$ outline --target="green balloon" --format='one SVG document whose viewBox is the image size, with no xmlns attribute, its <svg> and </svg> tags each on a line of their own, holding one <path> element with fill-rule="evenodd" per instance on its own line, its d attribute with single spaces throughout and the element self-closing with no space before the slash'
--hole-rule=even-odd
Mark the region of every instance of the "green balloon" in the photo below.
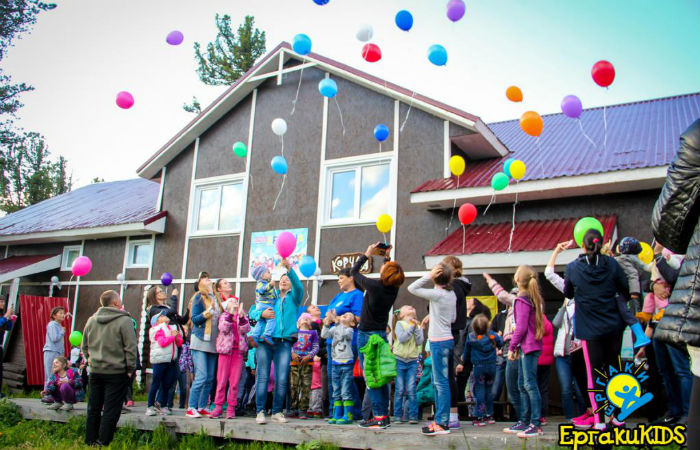
<svg viewBox="0 0 700 450">
<path fill-rule="evenodd" d="M 592 217 L 584 217 L 577 222 L 574 228 L 574 238 L 576 243 L 580 248 L 582 245 L 583 239 L 587 231 L 591 229 L 597 229 L 603 237 L 604 233 L 602 224 L 596 219 Z"/>
<path fill-rule="evenodd" d="M 246 157 L 247 153 L 247 149 L 246 145 L 242 142 L 241 141 L 237 141 L 233 146 L 233 150 L 236 156 L 241 157 Z"/>
<path fill-rule="evenodd" d="M 493 177 L 491 181 L 491 185 L 494 190 L 499 191 L 503 190 L 508 186 L 509 182 L 508 176 L 504 173 L 498 171 Z"/>
<path fill-rule="evenodd" d="M 81 345 L 83 337 L 82 333 L 79 331 L 75 330 L 74 332 L 73 330 L 69 336 L 69 342 L 70 342 L 72 346 L 78 347 Z"/>
</svg>

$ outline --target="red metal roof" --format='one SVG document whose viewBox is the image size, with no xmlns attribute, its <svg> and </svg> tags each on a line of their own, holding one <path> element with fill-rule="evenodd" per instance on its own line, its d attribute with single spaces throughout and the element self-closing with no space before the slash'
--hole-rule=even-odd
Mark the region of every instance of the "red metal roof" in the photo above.
<svg viewBox="0 0 700 450">
<path fill-rule="evenodd" d="M 603 146 L 605 131 L 602 107 L 585 109 L 580 119 L 582 127 L 597 146 L 593 147 L 581 132 L 578 121 L 568 118 L 561 113 L 542 116 L 544 123 L 544 128 L 539 140 L 524 133 L 520 128 L 519 119 L 488 124 L 488 126 L 512 153 L 503 157 L 467 163 L 466 171 L 459 179 L 459 188 L 488 186 L 494 174 L 503 170 L 503 162 L 509 158 L 521 159 L 528 168 L 523 181 L 571 176 L 666 165 L 672 160 L 678 148 L 680 134 L 700 116 L 700 92 L 670 97 L 610 106 L 606 108 L 607 124 L 607 144 Z M 413 193 L 452 189 L 457 188 L 457 177 L 429 180 L 414 189 Z"/>
<path fill-rule="evenodd" d="M 4 259 L 0 260 L 0 275 L 13 272 L 20 269 L 24 268 L 24 267 L 38 263 L 47 259 L 55 257 L 57 255 L 33 255 L 31 256 L 14 256 Z"/>
<path fill-rule="evenodd" d="M 462 252 L 463 232 L 461 228 L 456 230 L 426 253 L 426 256 L 495 253 L 503 253 L 507 252 L 512 222 L 494 224 L 472 225 L 465 227 L 466 233 L 466 239 L 465 252 Z M 581 218 L 571 218 L 555 220 L 539 220 L 516 223 L 510 252 L 533 251 L 546 251 L 554 249 L 557 243 L 572 239 L 575 224 Z M 603 226 L 605 238 L 612 237 L 617 221 L 616 215 L 597 217 Z"/>
</svg>

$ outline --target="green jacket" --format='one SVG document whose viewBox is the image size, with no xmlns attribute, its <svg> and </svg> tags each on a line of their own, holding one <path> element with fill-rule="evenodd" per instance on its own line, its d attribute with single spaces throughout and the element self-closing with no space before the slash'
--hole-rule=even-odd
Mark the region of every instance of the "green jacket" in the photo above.
<svg viewBox="0 0 700 450">
<path fill-rule="evenodd" d="M 396 360 L 388 343 L 377 334 L 372 334 L 365 346 L 359 350 L 365 355 L 364 360 L 364 373 L 367 386 L 374 389 L 385 385 L 393 380 L 397 375 L 396 364 Z"/>
<path fill-rule="evenodd" d="M 100 307 L 95 314 L 89 318 L 84 328 L 81 349 L 88 363 L 90 372 L 98 374 L 126 374 L 131 375 L 136 368 L 137 350 L 137 338 L 129 312 L 111 307 Z"/>
<path fill-rule="evenodd" d="M 417 401 L 419 405 L 431 403 L 435 401 L 435 396 L 432 380 L 432 359 L 429 357 L 424 360 L 422 374 L 417 386 Z"/>
<path fill-rule="evenodd" d="M 277 297 L 274 307 L 275 317 L 275 330 L 272 337 L 286 339 L 296 339 L 298 331 L 297 326 L 297 321 L 304 292 L 304 288 L 295 271 L 292 269 L 287 274 L 292 286 L 283 299 L 279 298 L 279 290 L 274 291 Z M 260 320 L 262 310 L 255 309 L 250 312 L 250 317 L 256 321 Z"/>
</svg>

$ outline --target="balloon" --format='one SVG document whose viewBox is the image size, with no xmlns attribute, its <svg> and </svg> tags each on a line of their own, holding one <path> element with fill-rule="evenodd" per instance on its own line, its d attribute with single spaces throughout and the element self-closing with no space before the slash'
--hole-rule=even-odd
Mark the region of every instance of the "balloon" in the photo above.
<svg viewBox="0 0 700 450">
<path fill-rule="evenodd" d="M 372 43 L 368 43 L 363 46 L 362 51 L 362 57 L 367 61 L 372 63 L 381 60 L 381 49 L 377 45 Z"/>
<path fill-rule="evenodd" d="M 116 101 L 117 106 L 123 109 L 128 109 L 132 107 L 134 103 L 134 98 L 131 93 L 126 91 L 122 91 L 117 94 Z"/>
<path fill-rule="evenodd" d="M 428 50 L 428 57 L 429 61 L 435 65 L 440 66 L 444 66 L 446 63 L 448 58 L 446 50 L 443 46 L 438 44 L 433 44 L 435 45 L 430 46 Z"/>
<path fill-rule="evenodd" d="M 123 273 L 119 273 L 118 275 L 117 273 L 116 279 L 118 282 L 123 283 L 125 279 L 125 277 Z"/>
<path fill-rule="evenodd" d="M 284 175 L 287 173 L 288 167 L 286 160 L 284 157 L 278 155 L 274 157 L 271 161 L 271 166 L 274 171 L 279 174 Z"/>
<path fill-rule="evenodd" d="M 447 16 L 451 21 L 456 22 L 463 18 L 466 10 L 466 6 L 463 0 L 450 0 L 447 4 Z"/>
<path fill-rule="evenodd" d="M 271 126 L 272 130 L 276 135 L 281 136 L 285 134 L 287 130 L 287 124 L 285 120 L 281 118 L 277 118 L 272 121 Z"/>
<path fill-rule="evenodd" d="M 413 16 L 409 11 L 405 10 L 401 10 L 396 14 L 395 18 L 395 22 L 398 28 L 404 31 L 408 31 L 412 28 L 413 24 Z"/>
<path fill-rule="evenodd" d="M 460 155 L 455 155 L 450 158 L 449 163 L 449 167 L 452 174 L 456 176 L 460 176 L 464 173 L 465 169 L 465 161 Z"/>
<path fill-rule="evenodd" d="M 183 33 L 177 30 L 174 30 L 169 33 L 166 38 L 166 42 L 171 45 L 176 46 L 182 43 L 184 39 L 184 37 Z"/>
<path fill-rule="evenodd" d="M 491 185 L 494 190 L 499 191 L 503 190 L 508 186 L 509 180 L 508 176 L 502 172 L 497 172 L 493 177 L 491 181 Z"/>
<path fill-rule="evenodd" d="M 294 36 L 293 41 L 292 47 L 295 52 L 301 55 L 308 55 L 311 51 L 312 44 L 311 40 L 308 35 L 301 33 Z"/>
<path fill-rule="evenodd" d="M 72 346 L 78 347 L 81 345 L 83 337 L 82 333 L 79 331 L 75 330 L 74 329 L 69 336 L 69 341 Z"/>
<path fill-rule="evenodd" d="M 510 168 L 511 164 L 516 160 L 513 158 L 508 158 L 504 163 L 504 173 L 508 176 L 512 178 L 512 176 L 510 172 Z"/>
<path fill-rule="evenodd" d="M 581 101 L 577 96 L 573 95 L 568 95 L 564 97 L 561 103 L 561 107 L 562 111 L 567 117 L 575 119 L 579 118 L 582 112 L 582 105 Z"/>
<path fill-rule="evenodd" d="M 472 223 L 475 219 L 477 215 L 477 209 L 473 204 L 469 203 L 464 203 L 466 204 L 461 205 L 458 211 L 458 216 L 460 223 L 464 225 L 468 225 Z"/>
<path fill-rule="evenodd" d="M 282 258 L 286 258 L 290 256 L 296 248 L 297 240 L 293 233 L 287 231 L 283 231 L 283 232 L 279 234 L 275 243 L 275 246 L 279 254 Z"/>
<path fill-rule="evenodd" d="M 574 239 L 577 245 L 580 247 L 582 246 L 583 239 L 587 231 L 591 229 L 595 229 L 599 231 L 604 236 L 604 232 L 602 224 L 596 219 L 592 217 L 584 217 L 577 222 L 574 228 Z"/>
<path fill-rule="evenodd" d="M 387 233 L 391 230 L 393 223 L 392 217 L 387 214 L 383 214 L 378 217 L 376 224 L 377 229 L 382 233 Z"/>
<path fill-rule="evenodd" d="M 166 272 L 162 274 L 161 279 L 161 284 L 164 286 L 168 286 L 172 283 L 173 279 L 173 275 L 168 272 Z"/>
<path fill-rule="evenodd" d="M 246 145 L 242 142 L 238 141 L 234 143 L 233 148 L 234 154 L 239 157 L 246 157 L 247 153 L 247 149 Z"/>
<path fill-rule="evenodd" d="M 645 242 L 640 242 L 641 248 L 642 246 L 642 250 L 638 255 L 639 259 L 646 264 L 650 264 L 652 261 L 654 257 L 654 253 L 650 245 Z"/>
<path fill-rule="evenodd" d="M 526 166 L 523 162 L 519 160 L 515 160 L 510 164 L 509 169 L 510 174 L 513 179 L 520 180 L 525 176 L 526 172 Z"/>
<path fill-rule="evenodd" d="M 388 138 L 389 134 L 389 129 L 386 125 L 382 124 L 379 124 L 375 126 L 374 131 L 374 135 L 377 141 L 382 142 L 386 140 Z"/>
<path fill-rule="evenodd" d="M 363 24 L 358 30 L 356 33 L 356 37 L 359 41 L 364 42 L 366 42 L 370 40 L 373 36 L 373 29 L 371 25 L 367 24 Z"/>
<path fill-rule="evenodd" d="M 533 111 L 528 111 L 523 113 L 520 120 L 520 125 L 523 131 L 528 135 L 536 137 L 540 135 L 542 131 L 543 127 L 543 121 L 541 117 L 537 112 Z"/>
<path fill-rule="evenodd" d="M 86 256 L 78 256 L 74 261 L 72 265 L 72 271 L 73 275 L 78 277 L 86 275 L 91 271 L 92 267 L 92 263 L 90 259 Z"/>
<path fill-rule="evenodd" d="M 309 278 L 314 275 L 317 268 L 317 265 L 313 257 L 308 255 L 304 255 L 300 260 L 299 267 L 300 272 L 307 278 Z"/>
<path fill-rule="evenodd" d="M 328 4 L 330 0 L 313 0 L 315 4 L 323 6 L 324 5 Z"/>
<path fill-rule="evenodd" d="M 318 277 L 322 274 L 322 271 L 320 267 L 317 267 L 314 273 L 315 276 Z"/>
<path fill-rule="evenodd" d="M 334 97 L 337 93 L 338 89 L 335 81 L 329 78 L 324 78 L 319 82 L 318 87 L 320 94 L 326 97 L 330 98 Z"/>
<path fill-rule="evenodd" d="M 613 83 L 615 76 L 615 70 L 613 65 L 609 62 L 605 60 L 602 60 L 597 62 L 593 65 L 591 73 L 593 79 L 595 83 L 602 87 L 607 87 Z"/>
<path fill-rule="evenodd" d="M 509 86 L 506 91 L 506 96 L 510 101 L 515 102 L 522 102 L 523 98 L 523 95 L 521 89 L 517 86 Z"/>
</svg>

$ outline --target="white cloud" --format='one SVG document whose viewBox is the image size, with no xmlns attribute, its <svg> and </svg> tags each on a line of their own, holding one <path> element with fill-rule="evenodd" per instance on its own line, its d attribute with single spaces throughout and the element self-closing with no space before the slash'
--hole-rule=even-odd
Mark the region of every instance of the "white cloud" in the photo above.
<svg viewBox="0 0 700 450">
<path fill-rule="evenodd" d="M 380 190 L 373 196 L 361 205 L 361 209 L 360 218 L 375 218 L 382 214 L 387 213 L 389 201 L 389 187 L 387 186 Z"/>
</svg>

